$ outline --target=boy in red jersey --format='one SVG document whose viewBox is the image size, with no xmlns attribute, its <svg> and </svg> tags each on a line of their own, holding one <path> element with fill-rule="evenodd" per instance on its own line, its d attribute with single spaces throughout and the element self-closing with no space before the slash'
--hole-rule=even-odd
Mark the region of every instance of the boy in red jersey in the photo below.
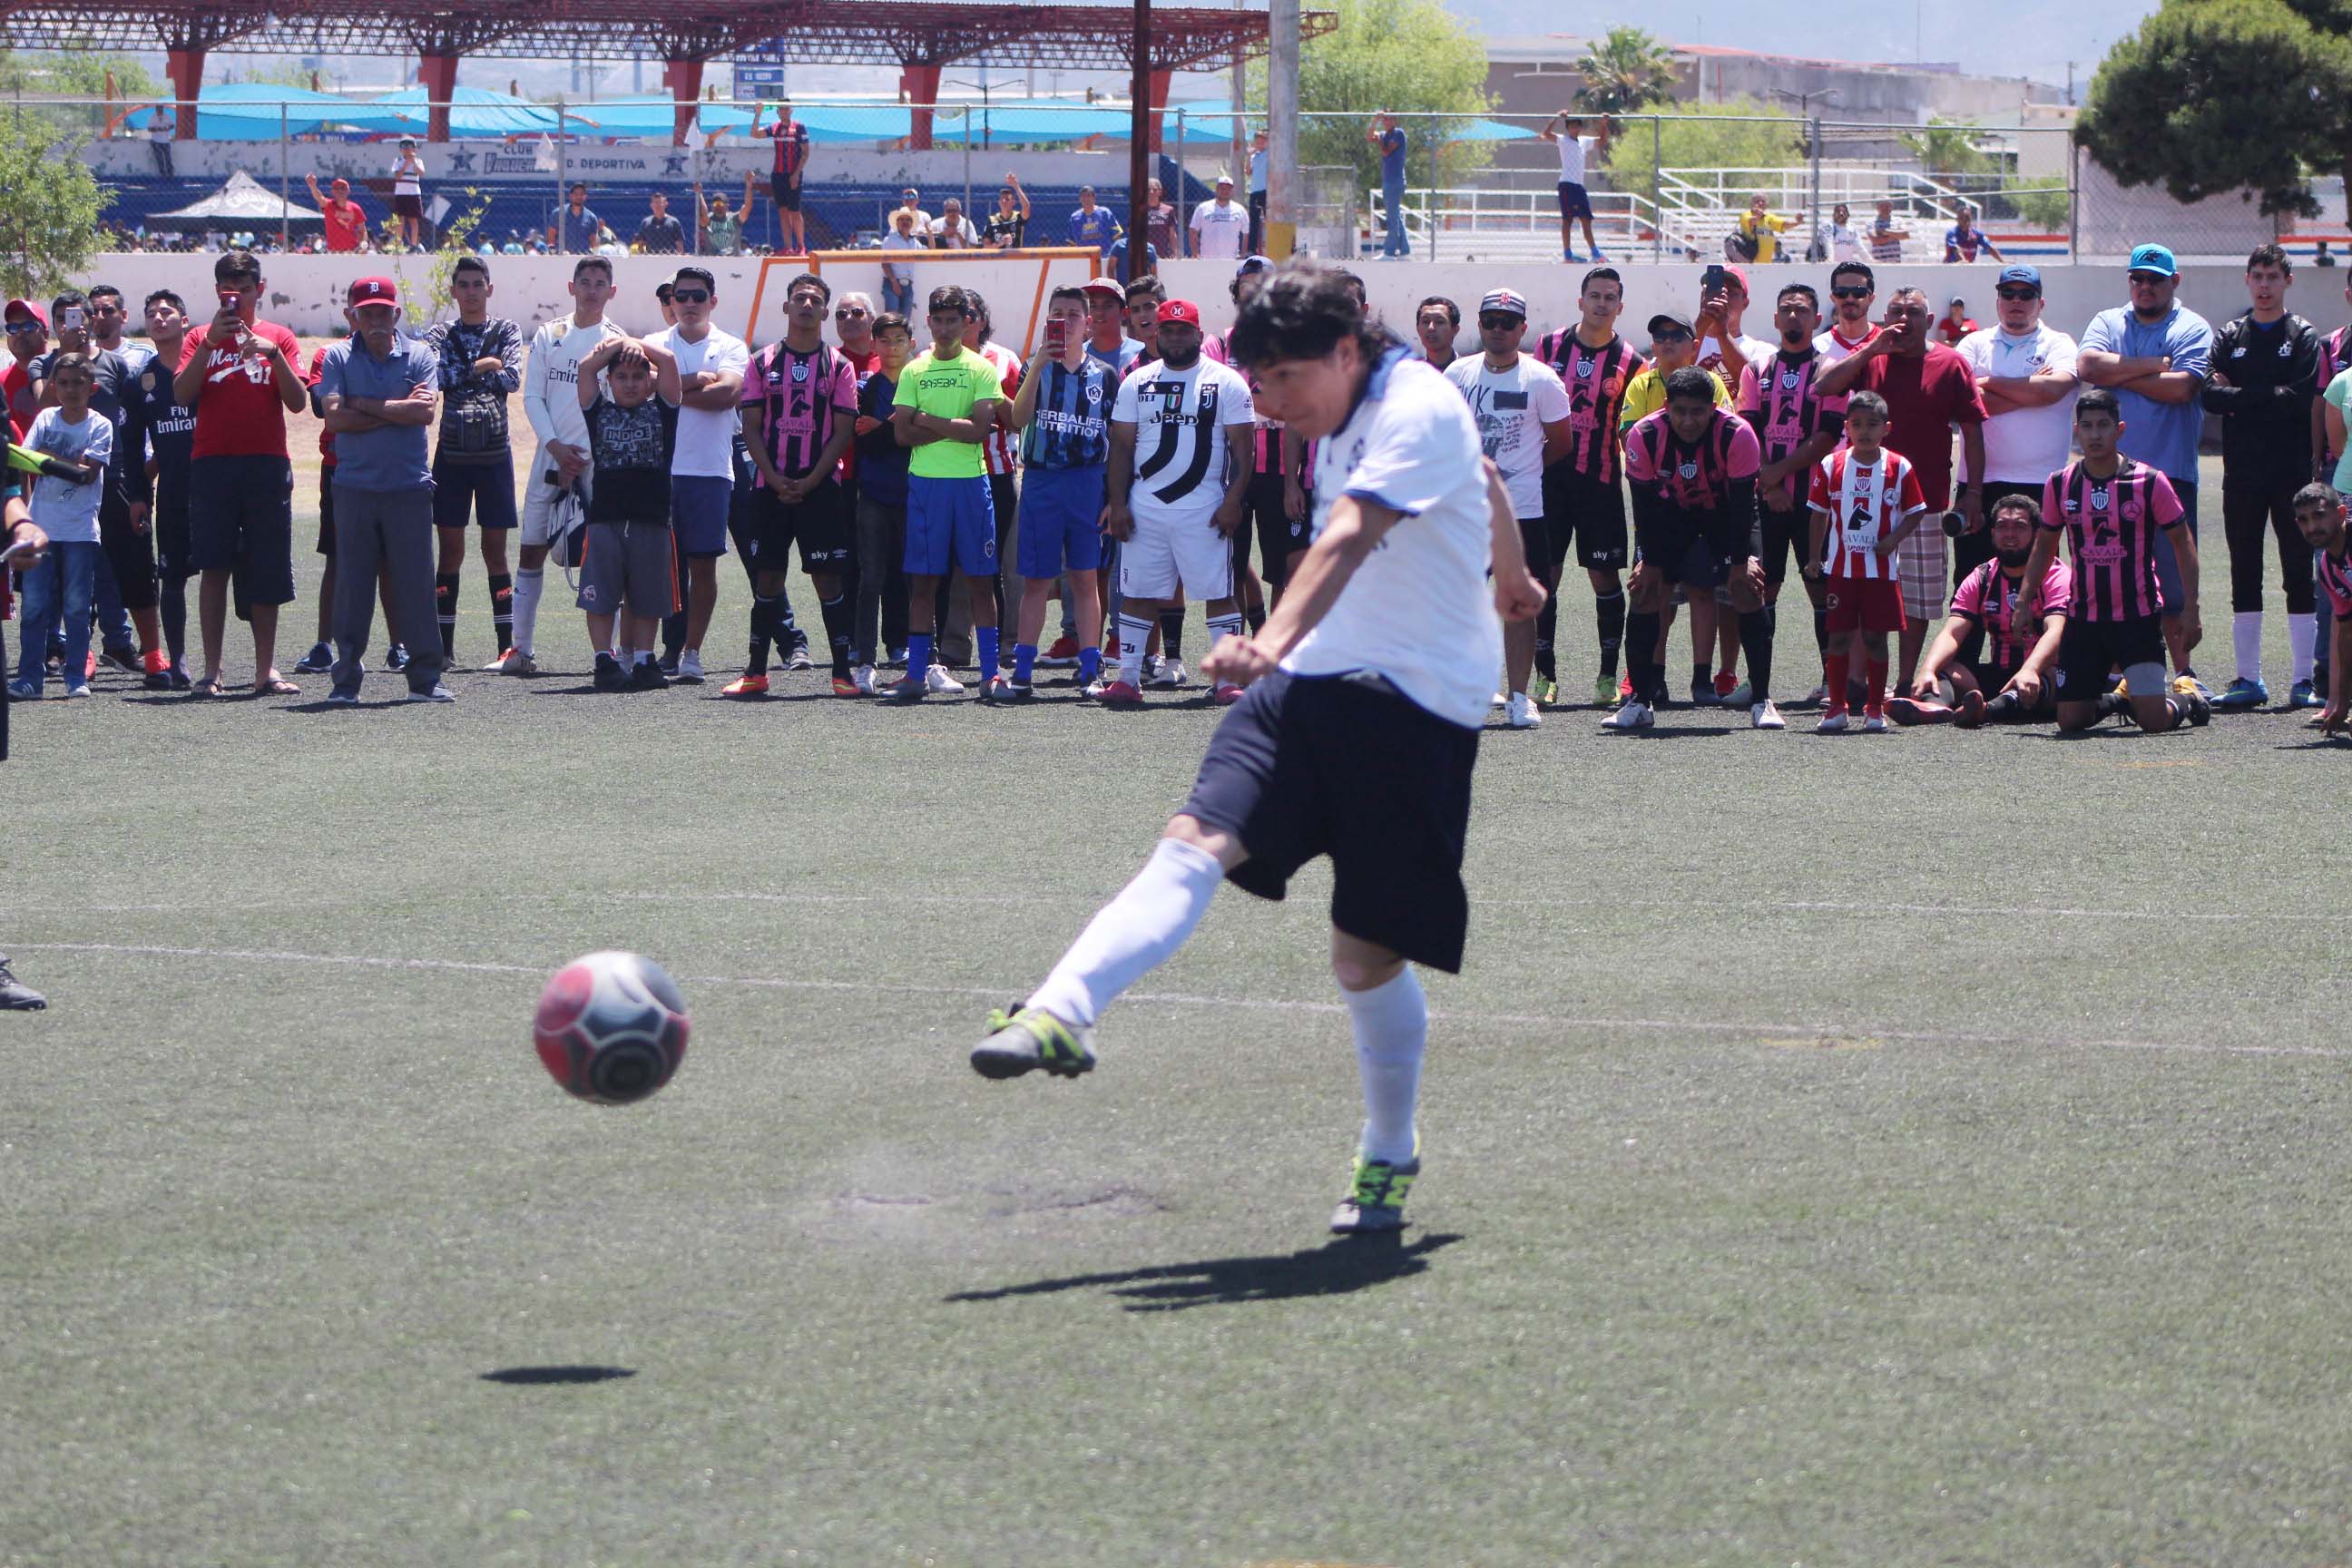
<svg viewBox="0 0 2352 1568">
<path fill-rule="evenodd" d="M 1850 726 L 1846 681 L 1855 655 L 1865 663 L 1869 683 L 1864 731 L 1875 733 L 1886 730 L 1885 705 L 1888 671 L 1888 635 L 1903 631 L 1905 621 L 1895 551 L 1920 524 L 1927 505 L 1910 461 L 1883 445 L 1889 423 L 1886 401 L 1875 393 L 1859 390 L 1848 398 L 1845 425 L 1848 446 L 1822 459 L 1813 470 L 1808 501 L 1812 519 L 1807 574 L 1828 581 L 1825 605 L 1830 649 L 1825 658 L 1826 706 L 1816 731 L 1828 733 L 1844 732 Z"/>
</svg>

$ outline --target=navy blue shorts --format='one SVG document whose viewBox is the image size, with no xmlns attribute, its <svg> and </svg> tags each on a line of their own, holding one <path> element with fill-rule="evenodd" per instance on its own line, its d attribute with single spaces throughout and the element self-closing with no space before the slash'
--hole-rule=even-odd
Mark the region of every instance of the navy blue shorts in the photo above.
<svg viewBox="0 0 2352 1568">
<path fill-rule="evenodd" d="M 688 559 L 713 559 L 729 553 L 728 517 L 734 487 L 732 478 L 700 476 L 673 476 L 671 482 L 671 523 L 677 554 Z"/>
<path fill-rule="evenodd" d="M 189 482 L 190 563 L 199 572 L 226 570 L 233 574 L 233 595 L 237 605 L 276 605 L 291 602 L 295 596 L 291 560 L 291 466 L 280 456 L 215 455 L 191 460 Z"/>
<path fill-rule="evenodd" d="M 1104 500 L 1105 470 L 1100 465 L 1071 469 L 1027 468 L 1023 482 L 1016 547 L 1018 574 L 1026 579 L 1051 579 L 1066 571 L 1096 571 L 1102 563 L 1101 516 Z"/>
<path fill-rule="evenodd" d="M 993 576 L 999 567 L 992 499 L 987 476 L 938 478 L 909 475 L 906 550 L 901 567 L 908 575 L 942 576 L 949 574 L 951 559 L 970 577 Z"/>
<path fill-rule="evenodd" d="M 1183 813 L 1237 837 L 1249 854 L 1227 879 L 1255 896 L 1280 900 L 1291 876 L 1318 856 L 1328 856 L 1335 874 L 1329 918 L 1337 929 L 1447 973 L 1459 973 L 1466 938 L 1468 901 L 1461 876 L 1479 732 L 1444 721 L 1403 697 L 1383 678 L 1368 674 L 1303 678 L 1278 671 L 1251 686 L 1214 731 Z"/>
<path fill-rule="evenodd" d="M 499 453 L 485 460 L 458 460 L 446 455 L 436 455 L 432 468 L 435 486 L 434 520 L 436 528 L 465 528 L 470 520 L 486 531 L 510 530 L 518 526 L 518 505 L 511 453 Z"/>
<path fill-rule="evenodd" d="M 1560 213 L 1564 219 L 1576 218 L 1590 219 L 1594 216 L 1586 185 L 1571 182 L 1562 181 L 1558 183 L 1558 196 Z"/>
</svg>

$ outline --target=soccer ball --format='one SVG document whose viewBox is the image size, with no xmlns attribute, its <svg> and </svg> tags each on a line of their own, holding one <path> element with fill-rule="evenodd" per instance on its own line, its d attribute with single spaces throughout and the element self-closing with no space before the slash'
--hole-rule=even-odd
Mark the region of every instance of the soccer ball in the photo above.
<svg viewBox="0 0 2352 1568">
<path fill-rule="evenodd" d="M 537 1051 L 549 1074 L 571 1094 L 599 1104 L 622 1105 L 649 1097 L 670 1079 L 683 1058 L 689 1030 L 686 1006 L 676 983 L 659 965 L 634 952 L 609 951 L 590 953 L 569 963 L 550 978 L 540 998 L 532 1032 Z"/>
</svg>

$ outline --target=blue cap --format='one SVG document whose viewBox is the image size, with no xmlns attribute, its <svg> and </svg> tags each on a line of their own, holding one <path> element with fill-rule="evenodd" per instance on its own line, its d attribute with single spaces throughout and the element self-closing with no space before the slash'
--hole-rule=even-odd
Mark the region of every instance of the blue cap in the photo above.
<svg viewBox="0 0 2352 1568">
<path fill-rule="evenodd" d="M 2127 267 L 2128 271 L 2147 271 L 2166 277 L 2174 277 L 2179 274 L 2173 253 L 2164 246 L 2147 242 L 2136 247 L 2131 253 Z"/>
<path fill-rule="evenodd" d="M 2042 289 L 2042 280 L 2037 269 L 2029 265 L 2015 264 L 2005 267 L 1997 277 L 1997 285 L 2023 285 L 2032 287 L 2038 292 Z"/>
</svg>

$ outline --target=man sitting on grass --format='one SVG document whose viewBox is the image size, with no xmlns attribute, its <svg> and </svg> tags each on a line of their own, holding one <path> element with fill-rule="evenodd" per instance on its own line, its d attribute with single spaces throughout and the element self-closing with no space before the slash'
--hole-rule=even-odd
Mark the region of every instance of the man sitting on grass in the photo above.
<svg viewBox="0 0 2352 1568">
<path fill-rule="evenodd" d="M 2029 496 L 2009 495 L 1995 503 L 1990 530 L 1996 557 L 1975 567 L 1955 593 L 1948 619 L 1927 651 L 1912 693 L 1890 701 L 1889 713 L 1899 725 L 1953 723 L 1971 729 L 1990 721 L 2025 721 L 2054 718 L 2054 670 L 2072 594 L 2072 574 L 2064 563 L 2052 560 L 2042 584 L 2043 626 L 2038 637 L 2024 636 L 2011 618 L 2041 516 L 2039 504 Z M 1938 679 L 1949 681 L 1954 700 L 1948 705 L 1941 700 Z"/>
</svg>

